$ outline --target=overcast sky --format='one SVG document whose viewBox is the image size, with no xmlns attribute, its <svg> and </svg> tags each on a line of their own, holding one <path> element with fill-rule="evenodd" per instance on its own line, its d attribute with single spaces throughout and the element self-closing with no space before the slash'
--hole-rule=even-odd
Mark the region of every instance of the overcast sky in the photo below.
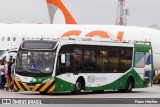
<svg viewBox="0 0 160 107">
<path fill-rule="evenodd" d="M 73 16 L 79 24 L 105 24 L 103 25 L 111 24 L 115 24 L 117 10 L 118 0 L 62 0 Z M 49 17 L 47 5 L 45 1 L 47 0 L 0 0 L 0 23 L 24 23 L 22 22 L 29 23 L 49 23 Z M 154 24 L 160 25 L 160 12 L 159 14 L 160 7 L 160 0 L 127 0 L 125 7 L 130 9 L 129 10 L 130 15 L 126 17 L 127 19 L 127 25 L 136 26 L 148 26 Z M 61 11 L 57 11 L 54 19 L 54 23 L 64 23 L 64 19 L 62 14 Z"/>
</svg>

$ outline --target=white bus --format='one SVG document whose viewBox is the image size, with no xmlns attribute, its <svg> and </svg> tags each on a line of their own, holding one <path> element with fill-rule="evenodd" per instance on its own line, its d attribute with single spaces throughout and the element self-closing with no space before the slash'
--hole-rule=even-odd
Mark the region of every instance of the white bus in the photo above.
<svg viewBox="0 0 160 107">
<path fill-rule="evenodd" d="M 144 88 L 152 85 L 152 81 L 153 62 L 152 49 L 151 44 L 145 42 L 125 43 L 114 41 L 104 41 L 106 40 L 98 41 L 84 38 L 85 39 L 67 39 L 45 40 L 25 40 L 20 46 L 17 55 L 14 83 L 14 90 L 34 91 L 38 91 L 43 94 L 51 93 L 66 92 L 72 92 L 76 94 L 80 94 L 81 90 L 88 91 L 102 91 L 110 89 L 126 92 L 131 92 L 133 88 Z"/>
</svg>

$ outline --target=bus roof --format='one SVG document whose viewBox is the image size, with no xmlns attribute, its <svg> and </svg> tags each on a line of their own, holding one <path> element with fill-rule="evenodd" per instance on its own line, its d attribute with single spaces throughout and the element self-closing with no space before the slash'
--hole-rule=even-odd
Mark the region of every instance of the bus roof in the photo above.
<svg viewBox="0 0 160 107">
<path fill-rule="evenodd" d="M 70 38 L 66 39 L 66 38 L 64 39 L 48 39 L 44 40 L 46 39 L 40 40 L 27 40 L 23 41 L 26 43 L 27 42 L 31 43 L 32 42 L 37 43 L 44 42 L 48 42 L 52 43 L 50 42 L 60 43 L 61 47 L 63 45 L 70 45 L 74 44 L 81 45 L 86 45 L 101 46 L 110 46 L 125 47 L 135 47 L 141 49 L 145 48 L 146 50 L 146 48 L 151 49 L 151 44 L 149 42 L 141 41 L 131 42 L 133 43 L 129 42 L 123 42 L 107 39 L 102 39 L 104 40 L 98 39 L 93 40 L 92 38 L 83 38 L 85 39 L 81 38 L 83 39 L 77 38 L 79 39 Z"/>
</svg>

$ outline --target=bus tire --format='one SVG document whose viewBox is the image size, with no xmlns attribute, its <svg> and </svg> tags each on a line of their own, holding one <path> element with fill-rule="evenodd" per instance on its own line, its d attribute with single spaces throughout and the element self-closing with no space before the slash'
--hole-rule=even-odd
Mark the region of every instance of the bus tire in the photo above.
<svg viewBox="0 0 160 107">
<path fill-rule="evenodd" d="M 126 83 L 125 93 L 126 91 L 127 93 L 132 91 L 134 81 L 133 80 L 131 77 L 129 77 Z"/>
<path fill-rule="evenodd" d="M 130 77 L 129 77 L 126 83 L 125 88 L 126 89 L 118 89 L 118 92 L 123 93 L 127 93 L 131 92 L 133 87 L 134 83 L 133 79 Z"/>
<path fill-rule="evenodd" d="M 76 95 L 80 94 L 82 89 L 82 85 L 81 81 L 78 80 L 75 85 L 75 89 L 74 94 L 76 94 Z"/>
</svg>

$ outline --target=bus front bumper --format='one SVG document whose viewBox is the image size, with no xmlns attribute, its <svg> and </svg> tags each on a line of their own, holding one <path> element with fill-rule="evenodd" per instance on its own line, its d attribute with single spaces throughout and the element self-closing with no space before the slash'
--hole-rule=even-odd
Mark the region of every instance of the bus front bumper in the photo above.
<svg viewBox="0 0 160 107">
<path fill-rule="evenodd" d="M 55 81 L 56 80 L 52 79 L 48 82 L 40 84 L 31 84 L 19 81 L 15 78 L 14 79 L 14 90 L 30 91 L 37 91 L 47 93 L 53 93 L 55 89 Z"/>
</svg>

